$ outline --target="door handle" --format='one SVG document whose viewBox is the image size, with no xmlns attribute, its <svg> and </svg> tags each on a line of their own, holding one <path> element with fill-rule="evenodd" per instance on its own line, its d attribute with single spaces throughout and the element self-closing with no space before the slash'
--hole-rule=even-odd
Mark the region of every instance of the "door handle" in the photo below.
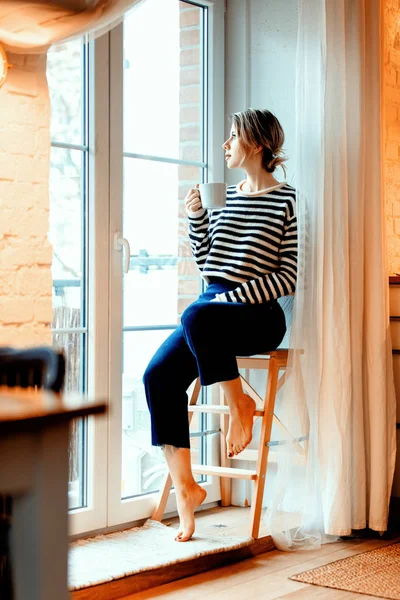
<svg viewBox="0 0 400 600">
<path fill-rule="evenodd" d="M 125 251 L 124 262 L 124 268 L 123 266 L 124 273 L 128 273 L 130 264 L 130 247 L 129 243 L 127 239 L 123 237 L 121 231 L 114 232 L 114 249 L 121 252 L 123 247 Z"/>
</svg>

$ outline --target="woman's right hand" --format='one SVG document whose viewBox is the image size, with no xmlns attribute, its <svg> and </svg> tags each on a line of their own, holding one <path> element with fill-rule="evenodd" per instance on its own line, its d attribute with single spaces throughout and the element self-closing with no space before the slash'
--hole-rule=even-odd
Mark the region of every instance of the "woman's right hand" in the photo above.
<svg viewBox="0 0 400 600">
<path fill-rule="evenodd" d="M 196 187 L 189 190 L 186 196 L 185 201 L 185 206 L 187 214 L 189 215 L 203 208 L 202 206 L 200 193 L 197 185 Z"/>
</svg>

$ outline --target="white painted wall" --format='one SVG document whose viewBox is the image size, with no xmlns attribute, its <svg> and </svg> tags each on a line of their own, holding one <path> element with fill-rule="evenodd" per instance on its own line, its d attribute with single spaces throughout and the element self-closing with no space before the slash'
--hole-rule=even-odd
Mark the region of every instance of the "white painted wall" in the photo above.
<svg viewBox="0 0 400 600">
<path fill-rule="evenodd" d="M 295 138 L 295 67 L 297 38 L 298 0 L 227 0 L 226 25 L 226 79 L 225 83 L 226 103 L 226 135 L 230 126 L 229 114 L 248 108 L 266 108 L 274 113 L 282 124 L 286 139 L 284 148 L 289 158 L 287 165 L 287 182 L 294 184 L 295 162 L 294 158 Z M 226 170 L 226 181 L 231 185 L 242 178 L 244 172 Z M 279 180 L 284 177 L 280 168 L 277 172 Z"/>
</svg>

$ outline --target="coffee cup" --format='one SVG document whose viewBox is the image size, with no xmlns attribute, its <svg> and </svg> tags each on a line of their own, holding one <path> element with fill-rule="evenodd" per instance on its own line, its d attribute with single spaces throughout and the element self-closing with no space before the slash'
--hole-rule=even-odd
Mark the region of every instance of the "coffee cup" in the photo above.
<svg viewBox="0 0 400 600">
<path fill-rule="evenodd" d="M 226 183 L 205 183 L 199 185 L 199 189 L 201 198 L 202 206 L 207 209 L 214 209 L 223 208 L 226 204 L 226 193 L 227 187 Z"/>
</svg>

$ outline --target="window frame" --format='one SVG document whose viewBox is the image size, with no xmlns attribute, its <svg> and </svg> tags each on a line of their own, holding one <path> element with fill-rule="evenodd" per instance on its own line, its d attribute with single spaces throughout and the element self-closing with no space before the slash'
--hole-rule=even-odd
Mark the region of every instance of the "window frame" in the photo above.
<svg viewBox="0 0 400 600">
<path fill-rule="evenodd" d="M 122 396 L 114 393 L 122 386 L 121 372 L 112 374 L 112 363 L 122 365 L 122 344 L 118 342 L 118 336 L 111 336 L 111 331 L 122 331 L 122 306 L 120 299 L 122 284 L 121 253 L 115 251 L 113 245 L 113 233 L 122 229 L 123 170 L 122 121 L 122 58 L 122 24 L 89 44 L 89 104 L 88 108 L 89 130 L 88 176 L 89 180 L 88 241 L 89 260 L 88 279 L 88 319 L 87 326 L 88 360 L 87 383 L 88 396 L 108 400 L 109 412 L 105 417 L 88 419 L 87 436 L 88 460 L 87 507 L 69 511 L 70 536 L 74 538 L 90 533 L 108 531 L 140 523 L 148 516 L 149 496 L 155 505 L 156 493 L 133 501 L 120 500 L 120 470 L 114 466 L 121 464 L 110 441 L 122 416 L 115 419 L 110 416 L 122 411 L 121 402 L 115 399 Z M 225 131 L 224 73 L 224 22 L 225 0 L 199 0 L 188 4 L 208 8 L 208 36 L 205 41 L 208 45 L 208 88 L 206 146 L 205 160 L 208 164 L 208 181 L 224 181 L 224 158 L 221 149 Z M 212 436 L 212 453 L 219 450 L 218 436 Z M 165 512 L 173 510 L 174 492 Z M 113 135 L 110 135 L 110 114 L 113 115 Z M 220 498 L 219 492 L 208 500 L 214 503 Z M 210 478 L 219 491 L 219 478 Z M 119 209 L 115 208 L 114 202 L 119 202 Z"/>
</svg>

